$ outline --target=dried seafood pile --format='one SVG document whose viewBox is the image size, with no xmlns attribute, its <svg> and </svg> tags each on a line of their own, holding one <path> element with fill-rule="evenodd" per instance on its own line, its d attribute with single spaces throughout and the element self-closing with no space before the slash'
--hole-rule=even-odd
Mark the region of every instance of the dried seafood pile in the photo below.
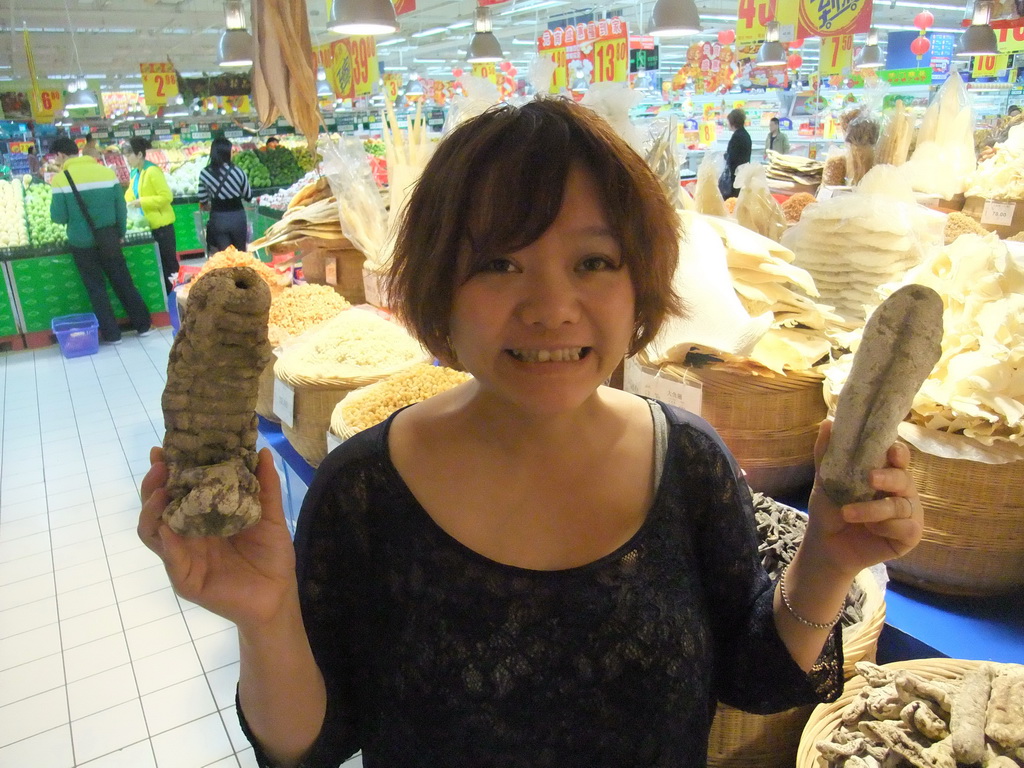
<svg viewBox="0 0 1024 768">
<path fill-rule="evenodd" d="M 860 661 L 855 667 L 868 684 L 842 711 L 840 724 L 828 740 L 817 741 L 816 746 L 831 768 L 880 768 L 884 766 L 912 766 L 916 768 L 956 768 L 960 766 L 979 765 L 988 768 L 1018 768 L 1024 764 L 1024 666 L 1013 664 L 982 664 L 966 673 L 962 678 L 938 679 L 905 669 L 891 669 Z"/>
</svg>

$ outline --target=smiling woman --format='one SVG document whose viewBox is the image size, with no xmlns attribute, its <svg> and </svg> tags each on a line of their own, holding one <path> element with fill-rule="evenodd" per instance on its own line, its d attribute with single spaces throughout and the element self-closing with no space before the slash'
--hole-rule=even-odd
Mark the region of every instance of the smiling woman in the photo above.
<svg viewBox="0 0 1024 768">
<path fill-rule="evenodd" d="M 240 638 L 239 713 L 260 765 L 329 768 L 361 749 L 366 768 L 420 766 L 597 767 L 705 765 L 711 714 L 718 700 L 754 711 L 774 711 L 839 694 L 842 672 L 832 620 L 855 574 L 890 551 L 886 535 L 912 545 L 920 535 L 920 505 L 905 470 L 907 455 L 892 451 L 889 467 L 871 476 L 876 491 L 905 497 L 913 517 L 894 521 L 888 498 L 839 510 L 820 493 L 811 498 L 811 527 L 787 572 L 784 603 L 759 562 L 750 493 L 717 435 L 696 416 L 600 384 L 625 354 L 641 348 L 678 304 L 669 287 L 677 256 L 678 220 L 653 173 L 603 121 L 571 102 L 541 98 L 523 107 L 497 107 L 459 127 L 440 144 L 409 199 L 391 275 L 392 305 L 421 342 L 474 375 L 471 380 L 403 410 L 347 440 L 320 465 L 300 513 L 294 549 L 288 537 L 273 463 L 264 455 L 259 471 L 264 506 L 262 522 L 224 542 L 180 540 L 159 523 L 166 471 L 158 456 L 143 485 L 142 535 L 162 557 L 179 592 L 236 622 Z"/>
</svg>

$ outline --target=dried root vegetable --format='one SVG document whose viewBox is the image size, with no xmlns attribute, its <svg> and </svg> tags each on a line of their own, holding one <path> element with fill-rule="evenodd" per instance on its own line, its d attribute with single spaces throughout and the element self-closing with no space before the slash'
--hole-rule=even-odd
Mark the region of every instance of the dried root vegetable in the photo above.
<svg viewBox="0 0 1024 768">
<path fill-rule="evenodd" d="M 961 688 L 954 697 L 950 721 L 953 754 L 960 763 L 973 764 L 981 762 L 985 756 L 985 733 L 986 713 L 992 685 L 992 668 L 988 665 L 983 665 L 965 674 Z"/>
<path fill-rule="evenodd" d="M 895 439 L 897 427 L 910 410 L 914 397 L 940 357 L 941 352 L 943 303 L 938 294 L 930 288 L 911 284 L 896 291 L 869 318 L 847 382 L 839 399 L 831 439 L 820 468 L 823 488 L 832 500 L 841 505 L 872 499 L 876 493 L 868 482 L 868 471 L 884 466 L 886 452 Z"/>
<path fill-rule="evenodd" d="M 788 223 L 793 224 L 799 222 L 805 208 L 816 201 L 815 196 L 805 192 L 800 192 L 789 197 L 781 206 L 784 215 Z"/>
<path fill-rule="evenodd" d="M 255 476 L 257 425 L 255 413 L 259 376 L 272 354 L 267 339 L 267 320 L 271 298 L 268 286 L 255 271 L 245 266 L 215 270 L 195 282 L 191 289 L 188 309 L 169 355 L 167 379 L 161 402 L 166 426 L 163 448 L 168 470 L 167 492 L 171 498 L 163 517 L 174 532 L 189 536 L 230 536 L 260 520 L 259 484 Z"/>
<path fill-rule="evenodd" d="M 1024 717 L 1024 667 L 1016 667 L 1003 670 L 1001 674 L 995 675 L 992 681 L 991 694 L 988 704 L 985 732 L 988 737 L 1008 749 L 1013 749 L 1023 756 L 1021 750 L 1024 746 Z"/>
<path fill-rule="evenodd" d="M 830 153 L 826 160 L 822 173 L 822 184 L 826 186 L 841 186 L 846 183 L 847 171 L 847 160 L 845 154 L 834 153 Z"/>
</svg>

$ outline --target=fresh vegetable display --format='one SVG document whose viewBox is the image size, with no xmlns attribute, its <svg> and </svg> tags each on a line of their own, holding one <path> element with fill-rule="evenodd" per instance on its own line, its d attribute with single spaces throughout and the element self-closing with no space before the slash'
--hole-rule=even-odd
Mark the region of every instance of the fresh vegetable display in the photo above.
<svg viewBox="0 0 1024 768">
<path fill-rule="evenodd" d="M 292 150 L 298 167 L 306 174 L 315 168 L 318 162 L 319 158 L 306 147 L 299 147 Z"/>
<path fill-rule="evenodd" d="M 66 240 L 66 226 L 54 223 L 50 217 L 50 210 L 52 191 L 48 184 L 36 183 L 29 186 L 25 193 L 24 203 L 28 227 L 29 241 L 34 246 L 44 246 L 62 242 Z"/>
<path fill-rule="evenodd" d="M 269 186 L 287 186 L 296 182 L 305 172 L 300 166 L 291 150 L 280 146 L 272 149 L 266 149 L 260 153 L 260 158 L 269 173 Z"/>
<path fill-rule="evenodd" d="M 0 180 L 0 247 L 13 247 L 24 246 L 28 244 L 28 235 L 25 223 L 25 216 L 23 187 L 20 181 L 11 182 Z"/>
<path fill-rule="evenodd" d="M 363 145 L 366 152 L 371 155 L 377 157 L 384 157 L 386 154 L 386 146 L 383 140 L 377 139 L 365 139 Z"/>
<path fill-rule="evenodd" d="M 199 175 L 208 162 L 208 158 L 204 156 L 196 156 L 167 174 L 167 180 L 174 197 L 189 196 L 198 194 Z"/>
<path fill-rule="evenodd" d="M 233 156 L 232 161 L 247 174 L 251 187 L 256 188 L 263 188 L 271 186 L 271 176 L 266 166 L 264 166 L 256 152 L 250 151 L 242 151 Z"/>
</svg>

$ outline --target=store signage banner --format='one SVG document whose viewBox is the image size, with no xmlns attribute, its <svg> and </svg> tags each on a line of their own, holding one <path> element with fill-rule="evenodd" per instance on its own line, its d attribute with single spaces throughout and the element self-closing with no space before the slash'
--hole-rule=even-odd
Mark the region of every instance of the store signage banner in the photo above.
<svg viewBox="0 0 1024 768">
<path fill-rule="evenodd" d="M 737 21 L 736 32 L 738 45 L 764 41 L 767 23 L 774 20 L 780 24 L 780 40 L 784 42 L 812 37 L 834 36 L 861 33 L 865 33 L 870 29 L 873 7 L 872 0 L 739 0 L 737 10 Z"/>
<path fill-rule="evenodd" d="M 171 62 L 157 62 L 155 63 L 140 63 L 143 88 L 146 104 L 152 107 L 164 106 L 179 95 L 177 75 Z"/>
<path fill-rule="evenodd" d="M 1016 24 L 1011 27 L 1003 27 L 996 30 L 998 45 L 998 50 L 1000 54 L 1005 54 L 1016 53 L 1024 51 L 1024 19 L 1015 19 Z"/>
<path fill-rule="evenodd" d="M 538 53 L 549 58 L 556 64 L 550 87 L 550 92 L 557 92 L 571 85 L 569 74 L 573 70 L 589 82 L 623 82 L 627 80 L 629 67 L 628 26 L 621 18 L 606 19 L 546 30 L 537 40 Z"/>
<path fill-rule="evenodd" d="M 931 43 L 930 53 L 930 64 L 932 72 L 932 84 L 940 84 L 946 81 L 952 69 L 952 64 L 956 40 L 952 34 L 942 33 L 933 33 L 929 35 Z"/>
<path fill-rule="evenodd" d="M 317 58 L 324 69 L 329 84 L 337 99 L 350 99 L 372 93 L 373 85 L 379 78 L 379 65 L 374 36 L 354 36 L 337 40 L 316 49 Z"/>
<path fill-rule="evenodd" d="M 629 35 L 629 69 L 630 73 L 659 70 L 659 49 L 652 36 Z"/>
</svg>

